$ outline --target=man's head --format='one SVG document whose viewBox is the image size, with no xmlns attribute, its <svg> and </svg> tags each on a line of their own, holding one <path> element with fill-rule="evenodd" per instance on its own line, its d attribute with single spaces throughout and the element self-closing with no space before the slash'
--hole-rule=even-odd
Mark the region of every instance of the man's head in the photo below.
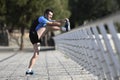
<svg viewBox="0 0 120 80">
<path fill-rule="evenodd" d="M 44 13 L 44 15 L 48 20 L 52 20 L 51 19 L 53 16 L 53 11 L 50 9 L 46 9 Z"/>
</svg>

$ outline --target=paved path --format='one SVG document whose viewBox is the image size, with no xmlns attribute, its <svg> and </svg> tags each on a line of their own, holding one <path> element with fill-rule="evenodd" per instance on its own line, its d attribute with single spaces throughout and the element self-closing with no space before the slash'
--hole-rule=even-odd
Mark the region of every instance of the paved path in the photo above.
<svg viewBox="0 0 120 80">
<path fill-rule="evenodd" d="M 45 48 L 44 47 L 40 53 L 39 58 L 36 63 L 34 67 L 33 68 L 35 72 L 35 75 L 33 76 L 26 77 L 25 74 L 26 68 L 27 70 L 28 63 L 33 53 L 32 50 L 30 50 L 18 51 L 13 49 L 9 50 L 1 50 L 0 53 L 0 80 L 97 80 L 94 75 L 88 73 L 87 71 L 83 70 L 83 68 L 68 57 L 56 50 L 49 50 Z"/>
</svg>

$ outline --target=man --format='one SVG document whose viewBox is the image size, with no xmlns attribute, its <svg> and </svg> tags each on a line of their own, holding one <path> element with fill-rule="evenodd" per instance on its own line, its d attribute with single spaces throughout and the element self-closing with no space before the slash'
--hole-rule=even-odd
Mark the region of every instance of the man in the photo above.
<svg viewBox="0 0 120 80">
<path fill-rule="evenodd" d="M 30 40 L 33 45 L 34 51 L 34 53 L 29 63 L 28 70 L 26 72 L 26 76 L 28 74 L 33 75 L 34 74 L 32 68 L 35 63 L 38 56 L 39 55 L 40 43 L 39 43 L 42 36 L 44 36 L 46 32 L 53 30 L 59 30 L 66 29 L 66 31 L 70 30 L 70 24 L 68 19 L 67 18 L 62 20 L 52 20 L 53 15 L 53 11 L 50 9 L 46 9 L 44 13 L 44 16 L 42 16 L 38 17 L 31 27 L 29 34 L 29 36 Z M 65 27 L 64 28 L 60 26 L 62 26 L 65 25 Z"/>
</svg>

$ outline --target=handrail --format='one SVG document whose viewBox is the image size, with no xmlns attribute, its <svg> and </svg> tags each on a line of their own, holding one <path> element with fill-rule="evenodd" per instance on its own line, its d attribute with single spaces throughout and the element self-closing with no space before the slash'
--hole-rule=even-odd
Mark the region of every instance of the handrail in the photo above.
<svg viewBox="0 0 120 80">
<path fill-rule="evenodd" d="M 54 37 L 56 48 L 57 49 L 61 51 L 70 57 L 74 60 L 90 73 L 97 76 L 99 80 L 105 80 L 103 79 L 110 80 L 119 80 L 120 76 L 120 35 L 116 28 L 120 27 L 120 12 L 119 12 L 115 14 L 102 19 L 98 20 L 94 22 L 89 23 L 85 25 L 83 25 L 76 29 L 74 29 L 68 32 L 58 35 Z M 115 24 L 119 24 L 119 26 L 117 25 Z"/>
</svg>

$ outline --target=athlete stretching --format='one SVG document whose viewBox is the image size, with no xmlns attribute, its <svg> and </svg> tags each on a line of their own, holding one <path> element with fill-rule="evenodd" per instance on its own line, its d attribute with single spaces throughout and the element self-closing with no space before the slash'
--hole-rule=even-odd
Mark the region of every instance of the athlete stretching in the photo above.
<svg viewBox="0 0 120 80">
<path fill-rule="evenodd" d="M 28 70 L 26 71 L 26 75 L 29 74 L 31 75 L 34 74 L 33 70 L 32 69 L 33 65 L 34 65 L 39 54 L 40 47 L 39 49 L 40 45 L 40 41 L 41 37 L 45 35 L 46 32 L 54 30 L 59 30 L 66 29 L 67 32 L 70 28 L 69 21 L 67 18 L 62 20 L 52 20 L 53 15 L 53 11 L 50 9 L 46 9 L 44 13 L 44 16 L 42 16 L 38 17 L 31 27 L 30 29 L 29 36 L 30 40 L 33 45 L 34 51 L 34 53 L 29 63 Z M 66 26 L 64 28 L 60 26 Z"/>
</svg>

